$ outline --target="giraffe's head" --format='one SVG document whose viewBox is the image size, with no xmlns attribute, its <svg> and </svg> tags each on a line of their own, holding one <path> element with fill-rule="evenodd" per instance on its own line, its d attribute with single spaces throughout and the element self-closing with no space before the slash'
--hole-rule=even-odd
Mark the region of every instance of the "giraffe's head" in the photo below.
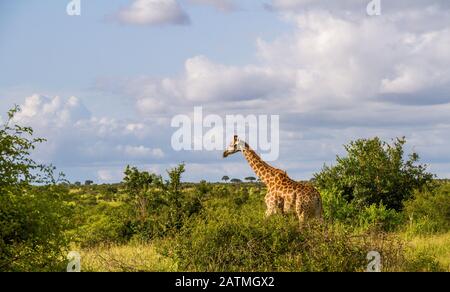
<svg viewBox="0 0 450 292">
<path fill-rule="evenodd" d="M 237 135 L 234 135 L 232 142 L 230 144 L 226 150 L 224 151 L 223 156 L 225 158 L 228 156 L 240 151 L 241 151 L 245 143 L 239 139 Z"/>
</svg>

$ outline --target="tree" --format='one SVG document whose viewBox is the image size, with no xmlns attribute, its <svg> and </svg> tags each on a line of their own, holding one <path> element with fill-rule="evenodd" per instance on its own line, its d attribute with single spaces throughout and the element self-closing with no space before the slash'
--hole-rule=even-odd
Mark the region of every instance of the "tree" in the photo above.
<svg viewBox="0 0 450 292">
<path fill-rule="evenodd" d="M 234 178 L 233 179 L 232 178 L 230 182 L 233 183 L 241 183 L 242 181 L 240 179 Z"/>
<path fill-rule="evenodd" d="M 137 218 L 140 223 L 144 223 L 147 218 L 148 214 L 149 200 L 149 195 L 148 191 L 153 187 L 157 187 L 162 185 L 162 181 L 161 177 L 150 173 L 146 171 L 140 171 L 135 167 L 127 166 L 125 172 L 124 171 L 125 176 L 123 180 L 126 191 L 130 194 L 133 199 L 134 203 L 136 207 Z"/>
<path fill-rule="evenodd" d="M 78 187 L 81 186 L 81 182 L 77 181 L 73 184 Z"/>
<path fill-rule="evenodd" d="M 246 176 L 245 180 L 251 182 L 253 182 L 257 179 L 255 177 L 251 176 L 247 177 Z"/>
<path fill-rule="evenodd" d="M 39 138 L 33 138 L 33 130 L 29 127 L 24 127 L 14 124 L 14 115 L 21 110 L 17 106 L 8 112 L 8 119 L 0 128 L 0 271 L 35 271 L 62 270 L 64 265 L 68 247 L 68 239 L 64 231 L 68 228 L 70 213 L 63 200 L 68 189 L 57 184 L 64 180 L 61 172 L 58 177 L 54 176 L 54 167 L 36 163 L 30 156 L 36 145 L 46 140 Z"/>
<path fill-rule="evenodd" d="M 222 177 L 222 180 L 226 182 L 230 179 L 229 176 L 226 175 Z"/>
<path fill-rule="evenodd" d="M 134 229 L 143 240 L 152 238 L 155 236 L 163 236 L 174 230 L 179 230 L 183 225 L 184 219 L 199 212 L 202 206 L 200 200 L 202 194 L 191 196 L 187 196 L 186 192 L 183 192 L 182 186 L 181 177 L 185 170 L 184 164 L 181 164 L 176 167 L 167 171 L 169 179 L 164 181 L 162 180 L 161 176 L 138 170 L 137 168 L 128 166 L 125 172 L 125 177 L 123 183 L 128 193 L 132 198 L 135 203 L 136 208 L 136 217 L 137 225 L 133 221 Z"/>
<path fill-rule="evenodd" d="M 94 182 L 91 180 L 86 180 L 85 183 L 86 186 L 89 186 L 93 184 Z"/>
<path fill-rule="evenodd" d="M 348 202 L 352 201 L 361 206 L 369 206 L 373 204 L 382 204 L 388 208 L 398 210 L 402 209 L 404 200 L 410 199 L 415 189 L 421 189 L 428 185 L 433 180 L 434 175 L 426 171 L 427 165 L 418 164 L 419 156 L 417 153 L 411 153 L 406 161 L 404 159 L 404 146 L 406 142 L 405 138 L 398 138 L 394 140 L 392 145 L 382 141 L 377 137 L 370 139 L 360 139 L 352 142 L 344 147 L 347 152 L 347 157 L 341 157 L 337 156 L 337 165 L 330 167 L 325 165 L 321 172 L 315 175 L 315 182 L 320 188 L 339 191 Z"/>
<path fill-rule="evenodd" d="M 185 165 L 183 164 L 178 165 L 178 166 L 167 171 L 169 178 L 165 185 L 165 195 L 166 203 L 168 207 L 169 220 L 168 225 L 171 228 L 180 229 L 182 226 L 182 222 L 184 214 L 183 202 L 185 198 L 182 192 L 181 177 L 185 170 Z"/>
</svg>

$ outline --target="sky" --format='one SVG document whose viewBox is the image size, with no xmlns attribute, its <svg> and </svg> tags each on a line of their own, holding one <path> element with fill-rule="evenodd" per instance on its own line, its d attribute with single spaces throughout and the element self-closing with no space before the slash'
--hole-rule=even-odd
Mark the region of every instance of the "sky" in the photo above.
<svg viewBox="0 0 450 292">
<path fill-rule="evenodd" d="M 225 175 L 242 179 L 253 174 L 243 157 L 238 154 L 222 160 L 221 151 L 174 151 L 170 140 L 176 129 L 170 125 L 176 115 L 192 115 L 195 107 L 201 106 L 205 114 L 226 115 L 279 115 L 279 158 L 269 163 L 286 170 L 293 179 L 309 179 L 326 164 L 333 164 L 337 155 L 344 155 L 344 145 L 355 139 L 378 136 L 389 142 L 396 137 L 407 137 L 407 152 L 417 151 L 431 171 L 442 178 L 450 178 L 450 2 L 446 0 L 381 0 L 381 15 L 367 15 L 366 8 L 371 0 L 244 0 L 81 0 L 81 16 L 69 16 L 65 10 L 71 0 L 0 0 L 0 114 L 4 122 L 6 111 L 18 103 L 23 111 L 14 118 L 18 124 L 33 126 L 37 135 L 47 139 L 32 156 L 38 161 L 52 164 L 65 173 L 70 181 L 92 180 L 98 183 L 120 182 L 127 164 L 160 174 L 182 162 L 186 163 L 185 181 L 209 180 L 218 181 Z"/>
</svg>

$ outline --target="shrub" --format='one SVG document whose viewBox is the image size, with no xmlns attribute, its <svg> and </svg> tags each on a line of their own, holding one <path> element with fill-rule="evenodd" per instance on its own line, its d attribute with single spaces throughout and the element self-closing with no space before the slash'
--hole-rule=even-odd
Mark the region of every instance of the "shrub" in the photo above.
<svg viewBox="0 0 450 292">
<path fill-rule="evenodd" d="M 319 271 L 363 271 L 367 265 L 366 254 L 372 250 L 379 250 L 386 258 L 385 270 L 401 269 L 403 258 L 403 246 L 397 241 L 389 237 L 381 238 L 375 238 L 367 234 L 363 236 L 356 236 L 349 230 L 326 224 L 312 223 L 300 230 L 296 216 L 274 216 L 264 219 L 264 207 L 261 198 L 249 201 L 233 208 L 226 207 L 234 198 L 226 200 L 222 198 L 209 203 L 200 216 L 194 217 L 177 233 L 173 237 L 159 242 L 158 251 L 173 259 L 181 271 Z"/>
<path fill-rule="evenodd" d="M 392 209 L 388 209 L 382 204 L 379 205 L 373 204 L 368 207 L 365 207 L 362 212 L 358 214 L 358 225 L 366 229 L 374 228 L 383 231 L 392 231 L 396 229 L 403 222 L 403 218 L 402 214 Z"/>
<path fill-rule="evenodd" d="M 77 243 L 82 247 L 92 247 L 99 244 L 106 245 L 116 243 L 124 243 L 128 241 L 135 232 L 132 220 L 130 207 L 120 202 L 110 202 L 100 201 L 97 205 L 87 208 L 80 208 L 81 213 L 77 221 L 78 228 L 72 231 L 73 241 Z"/>
<path fill-rule="evenodd" d="M 338 223 L 349 226 L 356 230 L 370 230 L 391 231 L 398 227 L 403 221 L 403 214 L 392 209 L 388 209 L 382 204 L 377 205 L 373 204 L 368 206 L 362 207 L 353 202 L 347 202 L 339 190 L 323 190 L 321 193 L 323 202 L 324 214 L 325 219 L 330 222 Z"/>
<path fill-rule="evenodd" d="M 334 222 L 338 221 L 346 224 L 350 224 L 354 223 L 356 217 L 357 217 L 359 210 L 358 206 L 352 202 L 348 202 L 343 196 L 341 191 L 334 189 L 326 190 L 320 190 L 322 198 L 324 214 L 324 218 L 329 221 Z"/>
<path fill-rule="evenodd" d="M 214 185 L 211 190 L 211 195 L 217 197 L 226 197 L 230 195 L 230 187 L 225 185 Z"/>
<path fill-rule="evenodd" d="M 65 262 L 65 257 L 68 246 L 68 239 L 64 233 L 70 221 L 70 213 L 64 202 L 64 198 L 68 190 L 62 186 L 57 186 L 58 178 L 54 178 L 54 167 L 38 164 L 29 157 L 36 144 L 43 142 L 43 139 L 32 138 L 34 131 L 30 128 L 12 124 L 14 116 L 19 110 L 18 106 L 8 113 L 8 120 L 0 128 L 0 271 L 37 271 L 62 270 Z M 46 187 L 37 187 L 36 184 L 46 184 Z"/>
<path fill-rule="evenodd" d="M 431 190 L 426 190 L 419 192 L 419 191 L 415 193 L 413 198 L 409 200 L 405 203 L 405 215 L 409 220 L 409 224 L 407 230 L 409 234 L 430 234 L 450 231 L 450 184 L 442 184 L 439 188 Z"/>
<path fill-rule="evenodd" d="M 131 224 L 133 228 L 134 237 L 142 241 L 147 241 L 156 237 L 160 237 L 165 236 L 180 229 L 183 225 L 185 220 L 201 211 L 203 199 L 209 194 L 211 187 L 208 183 L 203 182 L 188 191 L 182 189 L 181 177 L 185 170 L 182 164 L 168 171 L 169 179 L 164 182 L 160 176 L 143 171 L 140 171 L 136 168 L 127 167 L 125 173 L 124 184 L 128 197 L 125 197 L 125 202 L 128 203 L 132 202 L 135 212 Z"/>
<path fill-rule="evenodd" d="M 123 180 L 125 189 L 131 198 L 134 205 L 136 220 L 141 223 L 145 222 L 148 216 L 150 207 L 157 207 L 162 200 L 161 195 L 158 189 L 162 187 L 162 178 L 154 174 L 144 171 L 140 171 L 134 167 L 127 166 L 124 172 L 125 176 Z"/>
<path fill-rule="evenodd" d="M 403 147 L 406 142 L 404 138 L 398 139 L 391 145 L 382 141 L 378 138 L 356 140 L 345 146 L 347 153 L 346 157 L 337 157 L 337 164 L 332 167 L 324 166 L 321 172 L 315 175 L 315 182 L 322 189 L 329 189 L 338 190 L 348 202 L 354 202 L 358 205 L 367 207 L 373 204 L 377 205 L 382 204 L 388 209 L 402 210 L 403 205 L 403 201 L 410 198 L 416 189 L 421 189 L 432 181 L 433 175 L 427 172 L 425 165 L 417 164 L 419 157 L 417 153 L 410 154 L 408 160 L 404 162 L 404 151 Z"/>
</svg>

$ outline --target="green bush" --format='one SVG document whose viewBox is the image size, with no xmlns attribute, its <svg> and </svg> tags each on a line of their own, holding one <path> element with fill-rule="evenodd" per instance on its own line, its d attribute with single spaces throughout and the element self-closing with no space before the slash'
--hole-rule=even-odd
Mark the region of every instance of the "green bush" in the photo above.
<svg viewBox="0 0 450 292">
<path fill-rule="evenodd" d="M 374 204 L 378 205 L 382 204 L 388 209 L 394 209 L 399 212 L 402 209 L 404 201 L 410 198 L 415 190 L 421 189 L 429 184 L 433 180 L 433 175 L 427 172 L 425 165 L 417 164 L 419 157 L 417 153 L 413 153 L 409 155 L 408 160 L 404 161 L 404 151 L 403 147 L 406 142 L 404 138 L 398 139 L 391 145 L 382 141 L 378 138 L 356 140 L 345 146 L 347 153 L 346 157 L 337 157 L 337 165 L 330 167 L 325 165 L 321 172 L 315 175 L 315 183 L 322 189 L 335 190 L 339 191 L 348 202 L 353 202 L 362 207 L 367 207 Z"/>
<path fill-rule="evenodd" d="M 211 187 L 208 183 L 202 182 L 192 189 L 188 190 L 183 190 L 181 181 L 181 177 L 185 170 L 184 165 L 182 164 L 168 171 L 169 179 L 164 182 L 160 176 L 129 167 L 125 170 L 124 187 L 126 194 L 124 202 L 133 206 L 133 218 L 131 223 L 133 231 L 133 237 L 142 241 L 147 241 L 157 237 L 163 237 L 180 229 L 183 225 L 186 219 L 200 212 L 202 208 L 202 200 L 209 195 Z"/>
<path fill-rule="evenodd" d="M 403 221 L 403 215 L 399 212 L 392 209 L 387 209 L 384 205 L 380 204 L 380 205 L 373 204 L 368 207 L 364 208 L 361 213 L 358 214 L 358 225 L 366 229 L 374 228 L 383 231 L 392 231 L 398 228 Z"/>
<path fill-rule="evenodd" d="M 29 157 L 37 144 L 45 140 L 32 138 L 34 131 L 30 128 L 12 124 L 14 115 L 19 111 L 18 107 L 8 112 L 8 120 L 0 128 L 0 271 L 36 271 L 63 270 L 69 241 L 65 234 L 70 222 L 71 214 L 64 200 L 67 193 L 67 188 L 57 185 L 58 180 L 53 176 L 54 167 L 38 164 Z M 37 187 L 38 184 L 47 186 Z"/>
<path fill-rule="evenodd" d="M 320 191 L 322 198 L 324 214 L 324 218 L 329 221 L 334 222 L 339 222 L 347 224 L 353 224 L 360 210 L 360 209 L 355 203 L 347 201 L 342 194 L 342 192 L 336 189 L 332 189 L 328 190 L 325 189 Z"/>
<path fill-rule="evenodd" d="M 72 230 L 71 234 L 74 242 L 79 244 L 82 247 L 92 247 L 99 244 L 105 245 L 116 243 L 126 243 L 131 238 L 134 233 L 130 207 L 123 203 L 119 202 L 110 202 L 102 201 L 90 208 L 83 207 L 79 209 L 79 214 L 77 218 L 77 224 L 78 228 Z"/>
<path fill-rule="evenodd" d="M 404 266 L 404 271 L 413 272 L 444 272 L 445 268 L 441 266 L 441 265 L 436 259 L 436 258 L 431 255 L 426 251 L 421 250 L 417 251 L 413 250 L 408 250 L 406 257 L 407 259 Z"/>
<path fill-rule="evenodd" d="M 264 206 L 262 198 L 249 198 L 247 202 L 232 208 L 227 207 L 233 202 L 234 198 L 219 198 L 211 200 L 200 215 L 191 219 L 180 231 L 169 238 L 159 241 L 159 251 L 163 254 L 172 258 L 177 264 L 181 271 L 364 271 L 367 265 L 366 255 L 370 250 L 379 250 L 386 258 L 385 270 L 393 270 L 400 269 L 403 264 L 403 245 L 388 237 L 382 238 L 375 238 L 369 234 L 356 236 L 351 230 L 332 225 L 322 224 L 314 222 L 300 230 L 296 216 L 274 216 L 264 219 Z"/>
<path fill-rule="evenodd" d="M 415 193 L 413 198 L 405 203 L 405 214 L 409 221 L 409 224 L 407 230 L 409 234 L 430 234 L 450 231 L 450 184 L 447 183 L 440 186 L 439 188 L 431 190 L 426 190 Z"/>
<path fill-rule="evenodd" d="M 346 201 L 340 191 L 336 190 L 321 190 L 324 212 L 324 217 L 327 221 L 349 226 L 356 230 L 369 230 L 392 231 L 394 230 L 403 223 L 403 214 L 392 209 L 388 209 L 382 204 L 378 205 L 374 204 L 367 206 L 360 206 L 353 201 L 351 202 Z"/>
</svg>

